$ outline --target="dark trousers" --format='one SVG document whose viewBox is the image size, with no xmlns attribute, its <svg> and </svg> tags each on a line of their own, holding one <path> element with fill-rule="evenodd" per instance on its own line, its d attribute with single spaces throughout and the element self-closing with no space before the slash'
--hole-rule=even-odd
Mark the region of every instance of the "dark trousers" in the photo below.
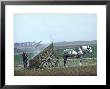
<svg viewBox="0 0 110 89">
<path fill-rule="evenodd" d="M 24 68 L 28 67 L 27 66 L 27 61 L 25 61 L 27 60 L 23 61 Z"/>
<path fill-rule="evenodd" d="M 66 57 L 64 60 L 64 67 L 66 65 L 67 59 Z"/>
</svg>

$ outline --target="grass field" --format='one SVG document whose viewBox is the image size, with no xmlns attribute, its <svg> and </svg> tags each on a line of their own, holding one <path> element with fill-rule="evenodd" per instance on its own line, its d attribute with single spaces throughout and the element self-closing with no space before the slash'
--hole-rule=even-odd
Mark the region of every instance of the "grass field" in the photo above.
<svg viewBox="0 0 110 89">
<path fill-rule="evenodd" d="M 83 60 L 83 63 L 80 67 L 79 63 L 79 59 L 68 59 L 67 63 L 67 67 L 64 67 L 63 60 L 64 59 L 60 59 L 59 62 L 59 63 L 58 67 L 51 68 L 35 69 L 25 69 L 21 66 L 16 66 L 14 70 L 14 75 L 17 76 L 96 76 L 97 74 L 97 63 L 96 59 L 87 59 L 87 58 Z"/>
<path fill-rule="evenodd" d="M 83 58 L 83 63 L 80 67 L 79 63 L 79 59 L 72 59 L 74 58 L 68 59 L 67 63 L 67 67 L 64 67 L 64 60 L 62 58 L 62 54 L 64 49 L 55 49 L 56 56 L 60 58 L 59 60 L 59 64 L 58 67 L 49 68 L 35 69 L 24 69 L 23 66 L 22 60 L 22 56 L 23 55 L 19 54 L 14 55 L 14 75 L 17 76 L 96 76 L 97 74 L 97 58 L 96 60 L 97 56 L 97 46 L 92 46 L 93 51 L 92 55 L 90 54 L 85 55 L 84 60 Z M 28 53 L 29 59 L 34 55 L 32 53 Z M 89 58 L 93 57 L 92 58 L 92 59 Z"/>
<path fill-rule="evenodd" d="M 29 69 L 15 70 L 14 74 L 15 73 L 14 75 L 17 76 L 96 76 L 97 75 L 97 71 L 96 68 L 97 70 L 96 66 L 90 65 L 92 66 L 80 66 L 74 67 L 60 68 L 51 68 L 37 69 L 30 69 L 32 70 Z"/>
</svg>

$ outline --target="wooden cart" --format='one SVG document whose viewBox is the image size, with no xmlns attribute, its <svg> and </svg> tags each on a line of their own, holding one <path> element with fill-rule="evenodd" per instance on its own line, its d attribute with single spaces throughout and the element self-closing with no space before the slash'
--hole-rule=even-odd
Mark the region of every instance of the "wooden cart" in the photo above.
<svg viewBox="0 0 110 89">
<path fill-rule="evenodd" d="M 29 67 L 32 68 L 37 68 L 50 67 L 54 67 L 56 62 L 58 62 L 58 58 L 57 60 L 54 56 L 54 47 L 52 42 L 51 44 L 42 51 L 32 59 L 30 60 L 29 61 Z"/>
</svg>

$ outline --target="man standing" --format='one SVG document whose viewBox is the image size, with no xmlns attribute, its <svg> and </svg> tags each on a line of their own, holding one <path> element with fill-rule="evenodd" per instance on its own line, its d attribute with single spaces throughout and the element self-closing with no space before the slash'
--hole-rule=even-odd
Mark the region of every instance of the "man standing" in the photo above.
<svg viewBox="0 0 110 89">
<path fill-rule="evenodd" d="M 67 53 L 64 53 L 64 66 L 66 66 L 67 58 L 69 57 Z"/>
<path fill-rule="evenodd" d="M 27 66 L 27 55 L 24 51 L 22 54 L 22 55 L 24 68 L 28 67 Z"/>
</svg>

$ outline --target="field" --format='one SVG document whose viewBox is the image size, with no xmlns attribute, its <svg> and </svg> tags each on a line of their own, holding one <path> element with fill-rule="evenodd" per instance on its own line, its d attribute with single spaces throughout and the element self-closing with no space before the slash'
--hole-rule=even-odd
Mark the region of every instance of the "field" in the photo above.
<svg viewBox="0 0 110 89">
<path fill-rule="evenodd" d="M 96 76 L 97 75 L 96 66 L 83 66 L 81 67 L 75 67 L 61 68 L 53 68 L 49 69 L 45 68 L 46 69 L 41 69 L 33 70 L 35 69 L 29 70 L 30 69 L 17 70 L 19 71 L 15 70 L 15 76 Z"/>
<path fill-rule="evenodd" d="M 65 68 L 64 65 L 64 61 L 62 57 L 63 50 L 66 49 L 62 47 L 58 48 L 55 48 L 54 50 L 56 55 L 55 56 L 59 58 L 59 62 L 58 67 L 52 67 L 54 68 L 48 67 L 50 68 L 34 69 L 23 68 L 22 58 L 21 54 L 18 54 L 14 55 L 14 75 L 17 76 L 96 76 L 97 74 L 97 47 L 95 44 L 93 47 L 92 45 L 93 52 L 92 54 L 88 54 L 84 56 L 82 65 L 79 65 L 79 59 L 73 58 L 69 58 L 67 62 L 67 66 Z M 28 53 L 29 59 L 34 55 L 32 53 Z"/>
<path fill-rule="evenodd" d="M 96 59 L 85 59 L 84 58 L 83 63 L 80 67 L 79 62 L 79 60 L 77 59 L 68 59 L 67 63 L 67 67 L 64 67 L 63 64 L 63 59 L 60 59 L 60 61 L 58 67 L 50 68 L 36 69 L 25 69 L 21 66 L 16 66 L 15 68 L 14 75 L 17 76 L 96 76 L 97 74 L 97 64 Z"/>
</svg>

